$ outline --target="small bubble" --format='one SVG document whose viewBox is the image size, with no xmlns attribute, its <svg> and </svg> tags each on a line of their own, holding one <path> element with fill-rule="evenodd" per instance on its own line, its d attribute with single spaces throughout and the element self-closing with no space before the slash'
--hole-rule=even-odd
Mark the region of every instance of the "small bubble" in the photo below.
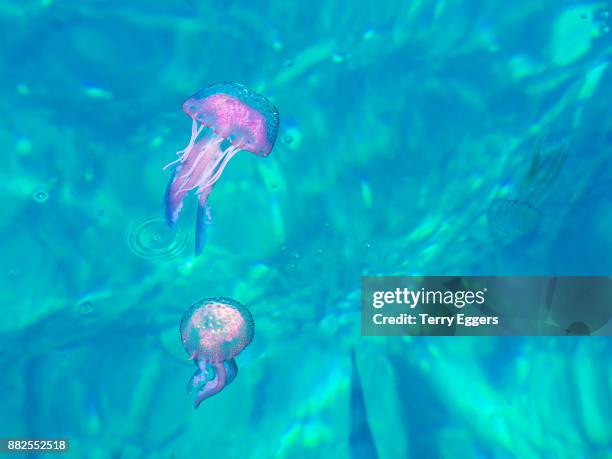
<svg viewBox="0 0 612 459">
<path fill-rule="evenodd" d="M 295 271 L 297 269 L 297 265 L 295 263 L 291 263 L 287 265 L 287 269 L 290 271 Z"/>
<path fill-rule="evenodd" d="M 158 233 L 156 233 L 152 235 L 152 240 L 155 242 L 160 242 L 162 239 L 161 235 Z"/>
<path fill-rule="evenodd" d="M 323 249 L 319 248 L 318 248 L 315 253 L 320 256 L 321 254 L 322 256 L 324 252 Z"/>
<path fill-rule="evenodd" d="M 281 141 L 288 147 L 293 150 L 299 149 L 302 142 L 302 137 L 303 137 L 301 132 L 298 128 L 294 127 L 288 127 L 283 133 L 281 137 Z"/>
<path fill-rule="evenodd" d="M 293 60 L 289 59 L 286 59 L 283 63 L 283 65 L 285 68 L 289 68 L 293 66 L 294 64 Z"/>
<path fill-rule="evenodd" d="M 283 244 L 284 245 L 280 245 L 279 250 L 284 251 L 285 251 L 287 250 L 287 246 Z"/>
<path fill-rule="evenodd" d="M 48 200 L 49 196 L 48 193 L 44 190 L 39 190 L 34 193 L 33 198 L 36 202 L 42 203 Z"/>
<path fill-rule="evenodd" d="M 293 255 L 294 260 L 295 259 L 299 259 L 301 258 L 301 254 L 299 252 L 295 252 Z"/>
<path fill-rule="evenodd" d="M 604 35 L 608 33 L 610 29 L 608 25 L 607 25 L 604 24 L 599 27 L 599 31 L 601 35 Z"/>
<path fill-rule="evenodd" d="M 610 16 L 610 11 L 606 10 L 602 10 L 604 11 L 601 11 L 600 16 L 604 19 L 608 19 Z"/>
<path fill-rule="evenodd" d="M 92 313 L 94 309 L 94 304 L 90 301 L 86 300 L 79 303 L 78 302 L 77 308 L 78 312 L 82 314 L 88 314 Z"/>
<path fill-rule="evenodd" d="M 18 268 L 14 267 L 9 270 L 9 275 L 12 277 L 18 277 L 20 274 L 21 276 L 21 270 Z"/>
<path fill-rule="evenodd" d="M 96 211 L 96 216 L 101 217 L 105 215 L 105 211 L 102 209 L 100 209 Z"/>
</svg>

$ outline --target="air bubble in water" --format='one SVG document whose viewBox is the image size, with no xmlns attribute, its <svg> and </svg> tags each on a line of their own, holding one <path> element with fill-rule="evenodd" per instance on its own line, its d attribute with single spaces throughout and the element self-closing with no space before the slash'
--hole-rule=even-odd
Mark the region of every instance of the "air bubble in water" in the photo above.
<svg viewBox="0 0 612 459">
<path fill-rule="evenodd" d="M 94 305 L 91 301 L 87 300 L 86 300 L 79 302 L 77 305 L 77 311 L 82 314 L 89 314 L 93 312 L 94 310 Z"/>
<path fill-rule="evenodd" d="M 34 202 L 35 201 L 39 203 L 43 203 L 47 201 L 49 197 L 49 195 L 47 191 L 43 190 L 37 190 L 33 195 Z"/>
</svg>

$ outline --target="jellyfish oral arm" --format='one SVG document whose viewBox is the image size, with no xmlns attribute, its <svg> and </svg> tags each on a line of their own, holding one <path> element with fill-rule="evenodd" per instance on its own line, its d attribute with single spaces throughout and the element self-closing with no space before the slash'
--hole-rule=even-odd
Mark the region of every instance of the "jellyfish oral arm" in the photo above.
<svg viewBox="0 0 612 459">
<path fill-rule="evenodd" d="M 176 151 L 179 158 L 163 167 L 163 171 L 185 160 L 186 156 L 192 151 L 194 145 L 197 138 L 204 128 L 204 124 L 199 126 L 195 119 L 194 119 L 192 123 L 192 131 L 190 140 L 187 146 L 182 150 Z"/>
<path fill-rule="evenodd" d="M 205 188 L 212 187 L 220 177 L 224 169 L 229 161 L 240 149 L 235 146 L 229 146 L 226 150 L 222 150 L 219 159 L 215 162 L 212 174 L 208 178 L 204 184 L 199 186 Z"/>
<path fill-rule="evenodd" d="M 226 386 L 232 383 L 237 376 L 238 370 L 235 360 L 233 358 L 218 366 L 223 368 L 223 372 L 220 376 L 217 366 L 212 366 L 206 362 L 201 360 L 196 361 L 197 369 L 190 379 L 187 386 L 188 391 L 195 389 L 197 390 L 196 409 L 202 401 L 220 391 Z M 223 377 L 223 382 L 218 378 Z M 211 380 L 211 375 L 213 376 Z"/>
<path fill-rule="evenodd" d="M 230 144 L 224 151 L 221 147 L 223 139 L 212 132 L 208 137 L 196 141 L 194 140 L 202 130 L 194 127 L 192 131 L 192 138 L 184 153 L 177 161 L 179 162 L 171 178 L 166 192 L 165 205 L 166 219 L 171 227 L 177 219 L 183 207 L 183 200 L 189 191 L 196 189 L 198 197 L 198 209 L 196 222 L 195 255 L 201 255 L 206 242 L 206 228 L 210 222 L 210 213 L 207 203 L 207 199 L 212 189 L 230 160 L 241 148 Z"/>
<path fill-rule="evenodd" d="M 206 368 L 206 364 L 205 363 L 203 367 L 198 364 L 198 368 L 189 380 L 187 387 L 187 390 L 190 391 L 195 388 L 201 388 L 208 380 L 209 376 L 209 372 Z"/>
<path fill-rule="evenodd" d="M 204 171 L 198 171 L 197 167 L 205 166 L 209 159 L 211 147 L 210 143 L 205 143 L 199 142 L 193 146 L 188 146 L 175 169 L 171 177 L 168 184 L 164 201 L 165 211 L 167 222 L 171 226 L 176 222 L 183 207 L 183 200 L 189 191 L 199 186 L 197 172 L 204 173 Z"/>
<path fill-rule="evenodd" d="M 165 205 L 168 222 L 171 226 L 177 219 L 183 206 L 183 201 L 187 193 L 197 188 L 200 199 L 200 205 L 205 205 L 206 199 L 231 158 L 239 151 L 238 147 L 230 145 L 226 150 L 221 149 L 222 138 L 217 136 L 213 133 L 210 137 L 199 140 L 193 146 L 188 147 L 179 161 L 169 183 L 166 194 Z"/>
<path fill-rule="evenodd" d="M 212 371 L 215 373 L 213 379 L 207 381 L 198 391 L 194 404 L 195 408 L 198 408 L 201 402 L 221 391 L 226 386 L 226 369 L 224 363 L 211 364 Z M 193 382 L 195 386 L 196 381 L 201 382 L 201 377 L 196 373 L 193 378 Z"/>
<path fill-rule="evenodd" d="M 208 196 L 212 190 L 212 187 L 199 190 L 197 215 L 196 219 L 195 242 L 195 255 L 197 256 L 201 254 L 206 243 L 207 227 L 210 223 L 211 219 L 210 210 L 206 201 Z"/>
</svg>

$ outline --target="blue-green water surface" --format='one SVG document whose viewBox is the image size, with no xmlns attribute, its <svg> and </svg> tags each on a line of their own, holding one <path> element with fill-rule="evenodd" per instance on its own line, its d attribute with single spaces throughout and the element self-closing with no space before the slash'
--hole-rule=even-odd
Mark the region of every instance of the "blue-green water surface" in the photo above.
<svg viewBox="0 0 612 459">
<path fill-rule="evenodd" d="M 607 337 L 507 338 L 430 337 L 366 338 L 360 336 L 359 289 L 360 275 L 609 275 L 612 271 L 612 128 L 611 5 L 604 1 L 518 0 L 243 1 L 235 0 L 82 0 L 5 0 L 0 2 L 0 305 L 0 438 L 70 438 L 70 458 L 401 459 L 612 458 L 612 342 Z M 225 81 L 243 83 L 276 104 L 281 120 L 278 141 L 268 158 L 241 151 L 227 166 L 209 199 L 212 217 L 203 256 L 193 258 L 195 199 L 188 200 L 178 225 L 172 232 L 163 221 L 162 199 L 170 173 L 162 170 L 188 142 L 192 123 L 180 108 L 185 99 L 208 84 Z M 195 409 L 185 387 L 194 367 L 182 347 L 177 326 L 184 311 L 199 299 L 217 296 L 231 297 L 250 308 L 256 324 L 255 340 L 237 358 L 239 373 L 234 383 Z M 31 453 L 31 459 L 60 456 Z"/>
</svg>

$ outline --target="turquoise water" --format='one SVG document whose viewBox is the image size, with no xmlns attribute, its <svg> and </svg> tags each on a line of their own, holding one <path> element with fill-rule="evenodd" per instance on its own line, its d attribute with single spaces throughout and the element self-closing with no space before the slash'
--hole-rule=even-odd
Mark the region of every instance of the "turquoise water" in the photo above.
<svg viewBox="0 0 612 459">
<path fill-rule="evenodd" d="M 212 0 L 125 1 L 7 0 L 0 2 L 0 192 L 3 198 L 0 246 L 0 437 L 69 438 L 73 458 L 612 458 L 612 342 L 607 338 L 365 338 L 360 336 L 359 285 L 361 275 L 610 274 L 612 261 L 612 168 L 612 126 L 611 9 L 608 2 L 474 0 L 445 1 L 315 2 Z M 163 221 L 162 199 L 170 173 L 161 169 L 188 143 L 192 122 L 180 109 L 184 100 L 204 86 L 224 81 L 241 83 L 266 96 L 279 108 L 281 122 L 278 139 L 269 158 L 240 151 L 227 166 L 209 199 L 212 217 L 203 254 L 194 259 L 195 198 L 188 200 L 177 227 L 172 232 Z M 182 346 L 178 329 L 182 314 L 192 303 L 211 296 L 227 296 L 250 308 L 256 324 L 255 339 L 236 359 L 239 371 L 236 381 L 196 409 L 185 388 L 194 368 Z"/>
</svg>

